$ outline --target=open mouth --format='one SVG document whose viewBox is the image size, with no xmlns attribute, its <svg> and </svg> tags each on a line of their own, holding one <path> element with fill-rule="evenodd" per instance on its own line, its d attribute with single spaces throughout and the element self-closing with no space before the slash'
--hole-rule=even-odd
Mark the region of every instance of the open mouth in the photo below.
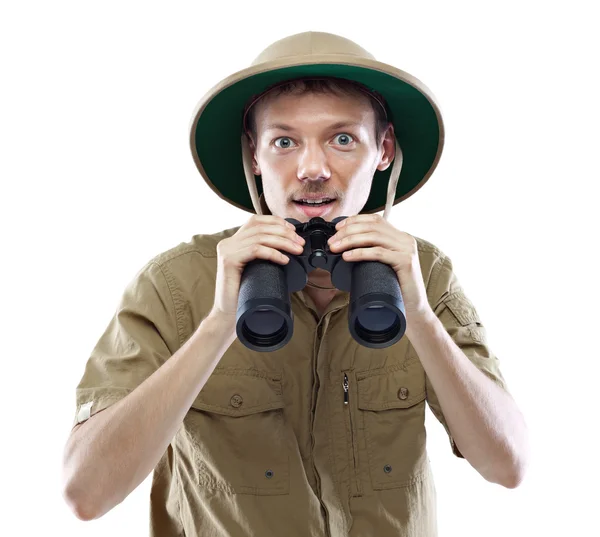
<svg viewBox="0 0 600 537">
<path fill-rule="evenodd" d="M 305 206 L 310 207 L 319 207 L 327 205 L 336 200 L 332 198 L 325 198 L 321 200 L 293 200 L 296 204 Z"/>
<path fill-rule="evenodd" d="M 294 201 L 300 212 L 309 218 L 322 217 L 331 212 L 337 200 L 334 198 L 324 198 L 316 200 L 299 199 Z"/>
</svg>

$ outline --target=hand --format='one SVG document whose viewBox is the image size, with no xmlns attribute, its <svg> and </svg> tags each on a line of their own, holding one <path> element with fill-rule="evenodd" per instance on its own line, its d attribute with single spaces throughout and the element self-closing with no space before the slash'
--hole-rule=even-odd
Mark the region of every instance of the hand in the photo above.
<svg viewBox="0 0 600 537">
<path fill-rule="evenodd" d="M 247 263 L 258 258 L 285 265 L 289 262 L 289 258 L 278 250 L 284 250 L 298 256 L 302 253 L 305 240 L 295 232 L 295 226 L 283 218 L 272 215 L 253 215 L 234 235 L 220 241 L 217 246 L 217 270 L 214 303 L 210 314 L 224 320 L 235 322 L 241 277 L 244 268 Z"/>
<path fill-rule="evenodd" d="M 328 241 L 329 249 L 335 253 L 343 252 L 342 258 L 348 262 L 359 261 L 378 261 L 390 265 L 397 275 L 405 307 L 407 322 L 411 319 L 418 320 L 426 317 L 433 313 L 427 299 L 418 253 L 417 243 L 414 237 L 407 233 L 399 230 L 381 216 L 377 214 L 360 214 L 344 219 L 336 224 L 336 232 Z"/>
</svg>

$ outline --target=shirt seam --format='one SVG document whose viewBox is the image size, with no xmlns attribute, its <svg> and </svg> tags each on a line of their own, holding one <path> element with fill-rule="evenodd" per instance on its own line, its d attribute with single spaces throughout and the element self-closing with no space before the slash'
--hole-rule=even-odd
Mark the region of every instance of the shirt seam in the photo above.
<svg viewBox="0 0 600 537">
<path fill-rule="evenodd" d="M 206 258 L 213 258 L 217 257 L 216 248 L 214 251 L 212 248 L 205 250 L 201 250 L 196 247 L 190 247 L 184 251 L 170 253 L 168 256 L 167 253 L 160 254 L 160 256 L 157 256 L 156 261 L 151 261 L 160 266 L 164 266 L 164 264 L 168 263 L 180 257 L 190 254 L 198 254 Z"/>
<path fill-rule="evenodd" d="M 176 289 L 175 280 L 172 274 L 166 267 L 164 267 L 156 262 L 152 261 L 151 263 L 157 267 L 163 276 L 167 285 L 171 299 L 172 299 L 174 318 L 175 318 L 179 344 L 180 348 L 184 341 L 183 334 L 184 330 L 183 328 L 184 324 L 183 320 L 184 314 L 183 310 L 178 307 L 180 300 L 175 300 L 174 289 Z M 165 269 L 170 274 L 167 276 Z"/>
<path fill-rule="evenodd" d="M 448 256 L 441 254 L 439 258 L 437 258 L 442 260 L 434 263 L 431 277 L 427 286 L 427 292 L 431 300 L 430 301 L 434 308 L 437 306 L 437 299 L 436 297 L 440 295 L 437 293 L 440 279 L 440 275 L 444 266 L 449 260 Z"/>
</svg>

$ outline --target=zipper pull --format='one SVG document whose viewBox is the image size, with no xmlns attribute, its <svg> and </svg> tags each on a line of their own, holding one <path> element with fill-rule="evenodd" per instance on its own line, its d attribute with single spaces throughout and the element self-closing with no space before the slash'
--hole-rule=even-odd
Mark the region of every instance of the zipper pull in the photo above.
<svg viewBox="0 0 600 537">
<path fill-rule="evenodd" d="M 348 384 L 348 378 L 345 372 L 344 375 L 344 380 L 343 384 L 344 394 L 344 404 L 348 404 L 349 397 Z"/>
</svg>

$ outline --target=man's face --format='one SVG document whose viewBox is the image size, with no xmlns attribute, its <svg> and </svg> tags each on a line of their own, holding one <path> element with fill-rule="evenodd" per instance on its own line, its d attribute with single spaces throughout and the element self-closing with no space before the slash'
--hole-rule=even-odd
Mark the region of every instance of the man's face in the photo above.
<svg viewBox="0 0 600 537">
<path fill-rule="evenodd" d="M 394 150 L 393 127 L 389 126 L 382 146 L 378 151 L 375 136 L 375 115 L 368 97 L 341 96 L 330 94 L 305 93 L 301 95 L 288 94 L 265 98 L 256 104 L 257 145 L 250 144 L 254 156 L 252 169 L 256 175 L 261 175 L 265 200 L 273 214 L 284 218 L 291 217 L 304 222 L 317 215 L 329 221 L 340 215 L 349 216 L 359 213 L 367 201 L 375 171 L 386 169 L 392 160 Z M 306 198 L 331 199 L 323 205 L 307 205 Z M 341 126 L 337 123 L 350 123 Z"/>
</svg>

